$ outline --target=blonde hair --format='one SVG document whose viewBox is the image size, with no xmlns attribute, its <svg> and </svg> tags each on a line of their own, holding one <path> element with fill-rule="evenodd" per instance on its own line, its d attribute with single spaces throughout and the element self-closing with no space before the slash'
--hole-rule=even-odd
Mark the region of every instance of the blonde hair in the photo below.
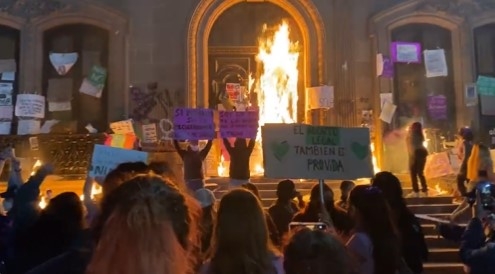
<svg viewBox="0 0 495 274">
<path fill-rule="evenodd" d="M 487 146 L 480 144 L 476 144 L 473 148 L 470 156 L 468 160 L 468 164 L 467 177 L 471 180 L 475 180 L 478 176 L 478 172 L 481 170 L 493 170 L 493 162 L 489 148 Z"/>
<path fill-rule="evenodd" d="M 151 175 L 142 175 L 125 182 L 114 190 L 106 197 L 108 217 L 104 222 L 102 232 L 92 258 L 86 271 L 87 274 L 95 274 L 118 273 L 124 274 L 147 273 L 176 274 L 189 274 L 194 273 L 195 260 L 194 254 L 198 239 L 194 204 L 189 201 L 189 197 L 185 195 L 172 183 L 160 177 Z"/>
</svg>

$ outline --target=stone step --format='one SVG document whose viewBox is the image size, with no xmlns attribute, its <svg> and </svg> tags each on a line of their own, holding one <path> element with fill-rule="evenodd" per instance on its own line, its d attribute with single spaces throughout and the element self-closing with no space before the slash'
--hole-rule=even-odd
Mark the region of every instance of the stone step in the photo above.
<svg viewBox="0 0 495 274">
<path fill-rule="evenodd" d="M 432 224 L 423 224 L 421 225 L 424 235 L 438 236 L 438 231 L 436 225 Z"/>
<path fill-rule="evenodd" d="M 406 201 L 408 205 L 424 205 L 443 204 L 452 204 L 453 197 L 449 196 L 434 196 L 432 197 L 412 198 L 406 198 Z"/>
<path fill-rule="evenodd" d="M 464 274 L 464 267 L 462 264 L 458 263 L 428 263 L 424 264 L 424 270 L 423 274 Z"/>
<path fill-rule="evenodd" d="M 415 214 L 449 214 L 453 212 L 457 207 L 457 205 L 453 204 L 415 204 L 413 205 L 408 205 L 408 208 Z"/>
<path fill-rule="evenodd" d="M 459 249 L 453 248 L 430 248 L 429 251 L 429 262 L 444 263 L 460 262 L 459 255 Z"/>
<path fill-rule="evenodd" d="M 456 249 L 454 248 L 459 248 L 459 244 L 451 241 L 449 241 L 441 237 L 432 235 L 426 235 L 425 237 L 426 243 L 429 249 L 451 248 Z"/>
</svg>

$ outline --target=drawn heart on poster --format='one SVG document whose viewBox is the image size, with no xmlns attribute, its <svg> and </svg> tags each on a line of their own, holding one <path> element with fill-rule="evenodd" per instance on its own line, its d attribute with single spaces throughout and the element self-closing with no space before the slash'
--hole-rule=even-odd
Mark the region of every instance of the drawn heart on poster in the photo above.
<svg viewBox="0 0 495 274">
<path fill-rule="evenodd" d="M 351 149 L 354 154 L 358 159 L 363 160 L 368 156 L 369 152 L 369 147 L 356 142 L 353 142 L 351 145 Z"/>
<path fill-rule="evenodd" d="M 290 146 L 288 142 L 287 141 L 283 141 L 281 142 L 273 142 L 271 145 L 271 149 L 274 156 L 277 160 L 281 162 L 283 159 L 288 153 L 290 149 Z"/>
</svg>

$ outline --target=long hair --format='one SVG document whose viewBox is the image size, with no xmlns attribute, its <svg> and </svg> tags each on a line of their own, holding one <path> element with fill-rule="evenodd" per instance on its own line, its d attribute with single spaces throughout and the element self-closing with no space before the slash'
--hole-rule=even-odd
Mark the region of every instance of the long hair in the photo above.
<svg viewBox="0 0 495 274">
<path fill-rule="evenodd" d="M 475 180 L 478 176 L 478 172 L 480 165 L 480 159 L 479 155 L 480 153 L 480 149 L 479 145 L 474 145 L 471 151 L 471 153 L 468 159 L 467 166 L 467 177 L 471 180 Z"/>
<path fill-rule="evenodd" d="M 284 268 L 286 274 L 325 274 L 330 272 L 333 274 L 350 274 L 352 269 L 350 263 L 350 257 L 344 245 L 339 238 L 331 234 L 318 230 L 314 231 L 306 228 L 304 228 L 294 233 L 284 251 Z"/>
<path fill-rule="evenodd" d="M 197 249 L 198 237 L 197 217 L 193 214 L 197 209 L 188 196 L 182 194 L 174 184 L 158 176 L 146 175 L 140 175 L 124 183 L 104 198 L 102 205 L 102 216 L 104 223 L 93 257 L 87 269 L 87 274 L 120 273 L 124 274 L 145 273 L 180 274 L 192 274 L 196 263 L 194 253 Z"/>
<path fill-rule="evenodd" d="M 421 123 L 419 122 L 415 122 L 413 123 L 412 123 L 409 129 L 409 138 L 413 143 L 418 142 L 422 143 L 425 139 L 425 137 L 423 131 L 423 127 Z"/>
<path fill-rule="evenodd" d="M 358 215 L 358 229 L 367 234 L 370 238 L 373 245 L 373 256 L 375 268 L 374 273 L 387 274 L 394 274 L 398 269 L 401 257 L 400 246 L 398 243 L 399 239 L 393 222 L 391 216 L 389 206 L 382 193 L 378 188 L 364 185 L 354 187 L 350 194 L 350 204 L 352 209 L 357 211 Z"/>
<path fill-rule="evenodd" d="M 259 200 L 249 191 L 242 189 L 236 189 L 228 193 L 221 199 L 217 214 L 217 222 L 214 229 L 210 259 L 209 273 L 216 274 L 260 274 L 275 273 L 272 260 L 278 255 L 272 246 L 269 239 L 267 226 L 264 213 Z"/>
<path fill-rule="evenodd" d="M 384 197 L 388 203 L 392 211 L 399 212 L 407 208 L 405 200 L 403 196 L 402 186 L 399 179 L 392 173 L 387 171 L 383 171 L 376 174 L 372 180 L 372 186 L 379 188 L 382 192 Z"/>
<path fill-rule="evenodd" d="M 480 144 L 478 145 L 479 151 L 479 170 L 493 169 L 493 161 L 491 157 L 490 149 L 485 145 L 484 144 Z"/>
</svg>

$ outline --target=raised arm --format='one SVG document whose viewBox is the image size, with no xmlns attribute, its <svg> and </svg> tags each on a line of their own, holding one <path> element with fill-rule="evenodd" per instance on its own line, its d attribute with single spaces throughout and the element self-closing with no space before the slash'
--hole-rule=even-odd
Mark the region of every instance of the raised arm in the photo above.
<svg viewBox="0 0 495 274">
<path fill-rule="evenodd" d="M 93 182 L 94 184 L 93 178 L 87 175 L 83 188 L 84 199 L 83 202 L 87 210 L 87 217 L 88 224 L 91 224 L 94 218 L 97 216 L 98 212 L 98 208 L 94 201 L 93 201 L 91 197 L 92 195 Z"/>
<path fill-rule="evenodd" d="M 202 151 L 201 149 L 200 156 L 203 161 L 207 156 L 210 150 L 211 150 L 212 144 L 212 140 L 208 140 L 207 144 L 206 145 L 203 149 Z"/>
<path fill-rule="evenodd" d="M 223 137 L 223 142 L 226 149 L 228 151 L 229 155 L 232 155 L 233 148 L 230 143 L 228 139 L 224 138 Z"/>
<path fill-rule="evenodd" d="M 253 150 L 255 146 L 255 139 L 250 139 L 248 146 L 248 148 L 247 146 L 249 152 L 251 153 Z"/>
<path fill-rule="evenodd" d="M 176 150 L 180 157 L 183 158 L 184 154 L 184 151 L 180 146 L 177 140 L 173 140 L 173 143 Z"/>
</svg>

